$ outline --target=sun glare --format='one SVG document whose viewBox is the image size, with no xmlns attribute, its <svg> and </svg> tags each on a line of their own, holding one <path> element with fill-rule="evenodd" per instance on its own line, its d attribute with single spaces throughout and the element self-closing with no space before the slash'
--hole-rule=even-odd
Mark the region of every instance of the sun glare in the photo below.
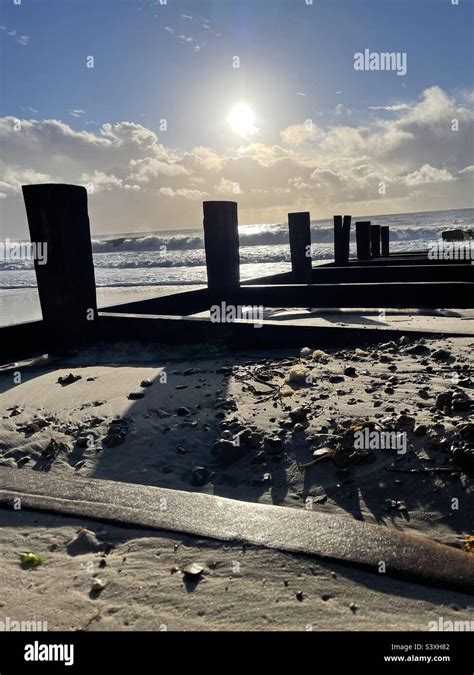
<svg viewBox="0 0 474 675">
<path fill-rule="evenodd" d="M 240 136 L 247 137 L 252 135 L 257 131 L 255 125 L 255 117 L 251 108 L 247 104 L 241 103 L 233 107 L 228 117 L 228 121 L 233 131 Z"/>
</svg>

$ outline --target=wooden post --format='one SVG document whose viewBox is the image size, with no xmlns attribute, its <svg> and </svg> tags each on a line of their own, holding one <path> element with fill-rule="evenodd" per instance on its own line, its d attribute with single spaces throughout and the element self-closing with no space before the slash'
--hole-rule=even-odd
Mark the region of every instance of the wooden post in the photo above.
<svg viewBox="0 0 474 675">
<path fill-rule="evenodd" d="M 371 258 L 375 258 L 380 257 L 381 253 L 381 242 L 380 225 L 371 225 L 370 232 Z"/>
<path fill-rule="evenodd" d="M 236 202 L 216 201 L 207 201 L 203 203 L 204 218 L 203 222 L 208 284 L 209 289 L 215 291 L 228 290 L 238 288 L 240 284 L 240 267 L 238 221 L 238 208 Z"/>
<path fill-rule="evenodd" d="M 311 246 L 310 217 L 309 212 L 288 213 L 289 234 L 292 270 L 294 283 L 311 283 L 312 269 Z"/>
<path fill-rule="evenodd" d="M 340 266 L 347 265 L 349 260 L 350 227 L 351 225 L 351 216 L 343 216 L 338 215 L 334 217 L 334 253 L 335 265 Z"/>
<path fill-rule="evenodd" d="M 356 234 L 357 256 L 358 260 L 366 260 L 370 259 L 371 255 L 370 239 L 370 235 L 371 221 L 360 221 L 356 223 Z"/>
<path fill-rule="evenodd" d="M 80 186 L 60 184 L 23 185 L 22 187 L 32 244 L 46 245 L 46 264 L 41 264 L 35 259 L 35 268 L 40 301 L 47 334 L 48 349 L 51 353 L 64 351 L 73 345 L 86 342 L 92 338 L 95 332 L 97 313 L 96 293 L 86 189 Z"/>
<path fill-rule="evenodd" d="M 389 226 L 380 226 L 381 244 L 381 253 L 382 257 L 388 257 L 390 253 L 389 229 Z"/>
</svg>

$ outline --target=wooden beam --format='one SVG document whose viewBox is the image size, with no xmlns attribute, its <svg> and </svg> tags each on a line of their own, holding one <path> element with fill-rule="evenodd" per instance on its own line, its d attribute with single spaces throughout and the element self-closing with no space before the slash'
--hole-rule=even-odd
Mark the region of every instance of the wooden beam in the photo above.
<svg viewBox="0 0 474 675">
<path fill-rule="evenodd" d="M 380 229 L 380 225 L 371 225 L 370 230 L 370 240 L 371 258 L 379 258 L 381 254 L 381 246 Z"/>
<path fill-rule="evenodd" d="M 351 216 L 344 216 L 336 215 L 334 218 L 334 257 L 336 265 L 344 265 L 348 263 L 349 257 L 350 230 L 351 224 Z"/>
<path fill-rule="evenodd" d="M 381 246 L 381 257 L 389 257 L 390 253 L 389 226 L 380 226 Z"/>
<path fill-rule="evenodd" d="M 362 265 L 352 266 L 313 268 L 312 277 L 312 283 L 368 283 L 403 282 L 474 281 L 474 266 L 468 265 L 410 265 L 400 264 L 387 266 Z M 253 285 L 267 282 L 257 280 L 253 280 Z"/>
<path fill-rule="evenodd" d="M 240 282 L 239 268 L 240 264 L 239 249 L 238 220 L 237 202 L 207 201 L 203 203 L 204 218 L 203 222 L 208 284 L 208 288 L 213 290 L 238 288 Z"/>
<path fill-rule="evenodd" d="M 217 297 L 211 296 L 211 304 L 224 301 L 229 305 L 240 306 L 245 305 L 261 307 L 275 307 L 354 308 L 419 308 L 428 309 L 451 308 L 474 308 L 474 282 L 389 282 L 384 284 L 376 283 L 358 283 L 295 285 L 243 286 L 236 292 Z"/>
<path fill-rule="evenodd" d="M 295 283 L 311 283 L 311 245 L 310 216 L 310 212 L 300 212 L 298 213 L 288 213 L 290 249 L 293 279 Z"/>
<path fill-rule="evenodd" d="M 31 239 L 34 244 L 44 243 L 47 247 L 47 263 L 42 265 L 35 261 L 35 267 L 39 296 L 48 339 L 49 352 L 60 352 L 75 344 L 86 342 L 93 337 L 95 321 L 97 314 L 96 294 L 87 201 L 87 190 L 81 186 L 58 184 L 41 184 L 22 186 Z"/>
<path fill-rule="evenodd" d="M 356 235 L 357 257 L 359 261 L 365 261 L 371 258 L 370 238 L 370 229 L 371 225 L 370 221 L 360 221 L 356 223 Z"/>
</svg>

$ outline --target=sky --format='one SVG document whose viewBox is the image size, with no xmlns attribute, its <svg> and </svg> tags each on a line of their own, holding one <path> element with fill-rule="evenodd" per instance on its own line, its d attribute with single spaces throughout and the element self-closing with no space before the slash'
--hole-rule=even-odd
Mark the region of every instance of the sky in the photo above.
<svg viewBox="0 0 474 675">
<path fill-rule="evenodd" d="M 87 186 L 92 229 L 95 234 L 200 227 L 204 199 L 236 200 L 239 204 L 239 220 L 242 224 L 284 222 L 289 211 L 310 210 L 313 220 L 339 213 L 363 215 L 472 207 L 474 165 L 474 109 L 473 52 L 474 0 L 129 0 L 0 0 L 0 235 L 22 237 L 28 232 L 20 185 L 27 183 L 64 182 Z M 378 53 L 399 55 L 392 69 L 376 69 Z M 355 54 L 373 54 L 371 70 L 355 69 Z"/>
</svg>

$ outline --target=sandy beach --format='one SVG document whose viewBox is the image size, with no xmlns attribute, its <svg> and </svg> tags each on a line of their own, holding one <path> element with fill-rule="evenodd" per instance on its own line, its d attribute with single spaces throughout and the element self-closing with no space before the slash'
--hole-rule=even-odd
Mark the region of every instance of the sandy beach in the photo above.
<svg viewBox="0 0 474 675">
<path fill-rule="evenodd" d="M 415 533 L 466 551 L 473 521 L 472 337 L 414 341 L 402 337 L 400 341 L 353 349 L 295 350 L 231 354 L 204 345 L 185 352 L 180 348 L 131 344 L 85 350 L 65 359 L 41 359 L 3 367 L 0 378 L 1 464 L 15 471 L 40 471 L 62 476 L 68 481 L 80 476 L 201 492 L 236 499 L 317 511 Z M 218 542 L 99 524 L 56 515 L 2 512 L 0 550 L 5 559 L 4 613 L 12 617 L 20 596 L 29 603 L 28 616 L 43 612 L 50 628 L 112 628 L 233 629 L 314 630 L 426 630 L 431 616 L 472 617 L 472 597 L 375 576 L 344 566 L 255 547 L 243 548 Z M 363 428 L 391 431 L 407 442 L 397 449 L 355 449 L 354 432 Z M 78 557 L 69 554 L 68 545 L 83 527 L 96 533 L 99 541 L 115 543 L 107 554 L 95 544 Z M 201 580 L 191 594 L 181 572 L 182 561 L 197 561 L 205 568 Z M 18 552 L 27 549 L 44 556 L 45 563 L 33 571 L 21 569 Z M 95 598 L 89 595 L 95 576 L 104 577 L 105 587 Z M 295 597 L 302 590 L 304 601 Z"/>
</svg>

